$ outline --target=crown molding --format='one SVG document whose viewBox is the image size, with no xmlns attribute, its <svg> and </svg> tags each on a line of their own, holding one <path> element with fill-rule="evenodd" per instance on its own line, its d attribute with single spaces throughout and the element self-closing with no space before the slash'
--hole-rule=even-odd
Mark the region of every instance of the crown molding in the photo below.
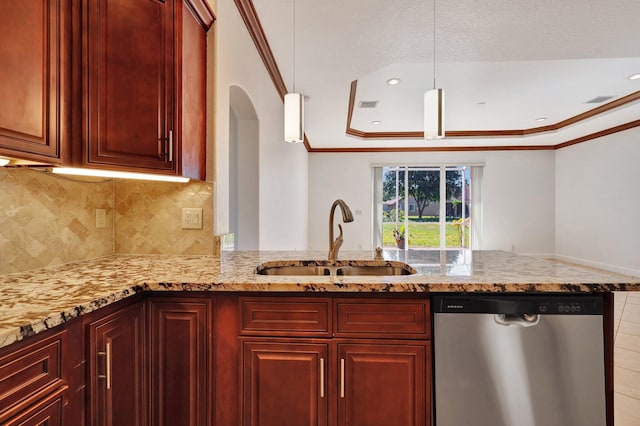
<svg viewBox="0 0 640 426">
<path fill-rule="evenodd" d="M 537 127 L 525 129 L 499 130 L 446 130 L 446 138 L 463 138 L 474 137 L 478 138 L 487 137 L 522 137 L 542 133 L 556 131 L 594 117 L 620 107 L 634 102 L 640 100 L 640 90 L 577 115 L 553 124 Z M 351 81 L 346 133 L 352 136 L 364 139 L 421 139 L 424 135 L 422 131 L 395 132 L 365 132 L 351 127 L 357 90 L 357 80 Z"/>
</svg>

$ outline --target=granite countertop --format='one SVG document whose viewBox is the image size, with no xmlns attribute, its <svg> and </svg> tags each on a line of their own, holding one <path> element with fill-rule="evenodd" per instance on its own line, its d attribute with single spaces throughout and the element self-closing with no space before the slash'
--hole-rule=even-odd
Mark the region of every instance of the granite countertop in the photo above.
<svg viewBox="0 0 640 426">
<path fill-rule="evenodd" d="M 417 274 L 404 276 L 264 276 L 255 274 L 255 268 L 264 261 L 277 260 L 326 259 L 326 252 L 232 252 L 218 256 L 132 255 L 116 255 L 31 271 L 0 276 L 0 348 L 137 293 L 147 291 L 296 292 L 560 292 L 640 291 L 640 278 L 627 276 L 497 251 L 406 251 L 391 250 L 384 253 L 385 260 L 405 261 L 417 269 Z M 340 252 L 340 259 L 372 259 L 372 252 Z"/>
</svg>

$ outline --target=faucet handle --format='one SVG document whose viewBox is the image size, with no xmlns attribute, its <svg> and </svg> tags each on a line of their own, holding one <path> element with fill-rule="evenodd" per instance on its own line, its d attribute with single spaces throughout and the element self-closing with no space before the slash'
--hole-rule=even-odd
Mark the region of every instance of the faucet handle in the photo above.
<svg viewBox="0 0 640 426">
<path fill-rule="evenodd" d="M 375 255 L 374 260 L 379 261 L 380 261 L 384 260 L 383 255 L 382 256 L 383 251 L 381 247 L 379 245 L 375 250 Z"/>
</svg>

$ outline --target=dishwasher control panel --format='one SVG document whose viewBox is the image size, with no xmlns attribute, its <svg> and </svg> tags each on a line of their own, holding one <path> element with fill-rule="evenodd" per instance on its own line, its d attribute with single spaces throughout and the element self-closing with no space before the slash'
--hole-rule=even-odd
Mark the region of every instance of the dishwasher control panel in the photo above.
<svg viewBox="0 0 640 426">
<path fill-rule="evenodd" d="M 523 314 L 588 315 L 602 315 L 603 311 L 602 299 L 597 296 L 586 296 L 512 295 L 505 296 L 497 295 L 488 296 L 484 295 L 443 295 L 433 297 L 433 311 L 437 313 L 483 313 L 519 315 Z"/>
</svg>

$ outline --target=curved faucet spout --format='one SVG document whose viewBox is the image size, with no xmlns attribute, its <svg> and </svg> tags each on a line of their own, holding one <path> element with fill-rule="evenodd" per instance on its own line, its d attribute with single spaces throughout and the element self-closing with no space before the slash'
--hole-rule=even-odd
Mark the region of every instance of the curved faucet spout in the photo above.
<svg viewBox="0 0 640 426">
<path fill-rule="evenodd" d="M 353 215 L 350 209 L 344 201 L 338 198 L 333 204 L 330 211 L 329 224 L 329 247 L 328 260 L 332 261 L 337 259 L 339 249 L 343 242 L 343 235 L 342 226 L 338 225 L 340 233 L 338 237 L 334 240 L 334 216 L 336 207 L 340 206 L 342 212 L 343 222 L 347 223 L 354 221 Z"/>
</svg>

